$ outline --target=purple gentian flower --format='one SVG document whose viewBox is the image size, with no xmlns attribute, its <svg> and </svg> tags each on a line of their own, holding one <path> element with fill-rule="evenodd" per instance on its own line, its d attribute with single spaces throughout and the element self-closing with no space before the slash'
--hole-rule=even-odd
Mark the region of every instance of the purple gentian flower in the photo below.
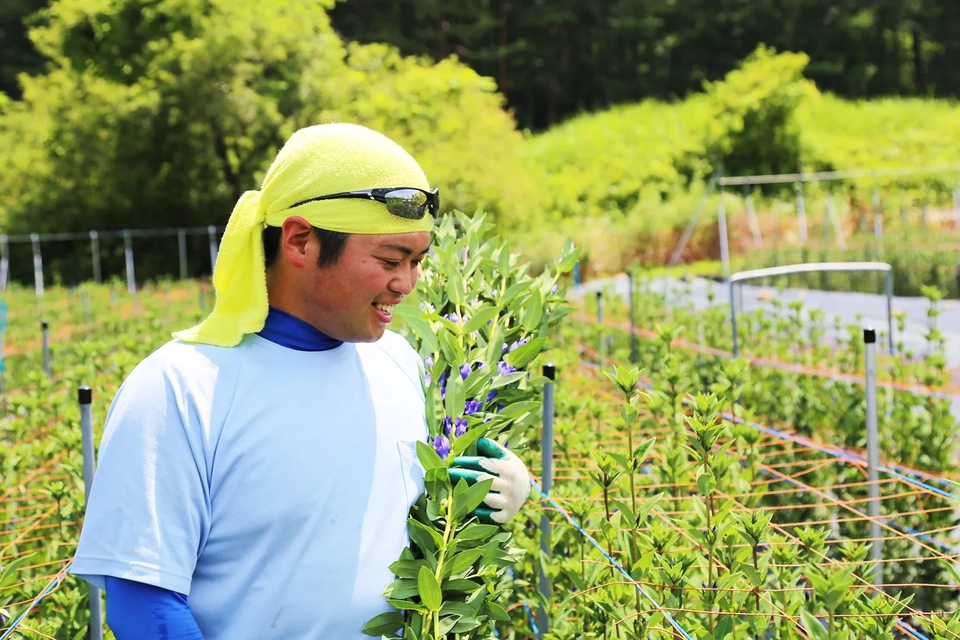
<svg viewBox="0 0 960 640">
<path fill-rule="evenodd" d="M 498 362 L 498 367 L 497 371 L 498 375 L 507 375 L 516 372 L 517 369 L 503 361 Z"/>
<path fill-rule="evenodd" d="M 498 393 L 498 390 L 494 389 L 488 395 L 486 400 L 487 404 L 497 397 Z"/>
<path fill-rule="evenodd" d="M 466 419 L 458 418 L 456 424 L 455 433 L 456 437 L 461 437 L 466 433 L 467 427 L 467 423 Z"/>
<path fill-rule="evenodd" d="M 424 357 L 423 361 L 426 368 L 432 368 L 434 364 L 433 358 L 429 355 Z"/>
<path fill-rule="evenodd" d="M 443 371 L 445 372 L 442 372 L 438 379 L 438 384 L 445 387 L 445 383 L 448 377 L 449 373 L 448 371 Z"/>
<path fill-rule="evenodd" d="M 528 343 L 529 340 L 526 337 L 520 340 L 512 343 L 509 348 L 511 352 L 524 345 Z"/>
<path fill-rule="evenodd" d="M 506 353 L 508 349 L 508 346 L 505 342 L 502 347 L 501 355 L 502 353 L 502 355 Z"/>
<path fill-rule="evenodd" d="M 444 459 L 450 455 L 451 451 L 449 440 L 443 436 L 436 436 L 433 442 L 434 447 L 441 459 Z"/>
<path fill-rule="evenodd" d="M 444 401 L 445 399 L 445 393 L 446 387 L 445 385 L 440 388 L 441 397 Z"/>
<path fill-rule="evenodd" d="M 449 320 L 455 323 L 459 323 L 459 318 L 457 314 L 456 313 L 453 313 L 449 314 L 443 314 L 441 317 L 445 319 Z"/>
<path fill-rule="evenodd" d="M 473 414 L 481 410 L 482 406 L 481 402 L 477 400 L 468 400 L 465 405 L 464 414 L 469 415 Z"/>
<path fill-rule="evenodd" d="M 450 435 L 453 425 L 451 417 L 445 417 L 444 422 L 443 433 L 448 436 Z"/>
<path fill-rule="evenodd" d="M 424 380 L 425 386 L 429 387 L 432 381 L 432 378 L 429 372 L 425 372 L 424 375 Z"/>
<path fill-rule="evenodd" d="M 469 376 L 471 372 L 471 366 L 468 364 L 463 364 L 460 368 L 460 372 L 461 378 L 465 380 Z"/>
</svg>

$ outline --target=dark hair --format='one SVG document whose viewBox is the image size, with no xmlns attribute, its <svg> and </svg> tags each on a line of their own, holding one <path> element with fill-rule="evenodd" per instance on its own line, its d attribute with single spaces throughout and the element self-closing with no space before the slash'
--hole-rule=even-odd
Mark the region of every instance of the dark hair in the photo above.
<svg viewBox="0 0 960 640">
<path fill-rule="evenodd" d="M 313 232 L 320 245 L 320 254 L 317 264 L 320 268 L 335 265 L 341 256 L 351 234 L 331 231 L 313 227 Z M 264 228 L 262 235 L 264 248 L 265 267 L 270 268 L 275 262 L 278 255 L 282 231 L 281 227 L 268 226 Z"/>
</svg>

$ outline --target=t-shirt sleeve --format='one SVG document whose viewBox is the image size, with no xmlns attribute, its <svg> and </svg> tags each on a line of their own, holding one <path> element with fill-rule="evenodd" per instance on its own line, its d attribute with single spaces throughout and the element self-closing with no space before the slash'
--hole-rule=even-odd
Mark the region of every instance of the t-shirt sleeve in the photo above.
<svg viewBox="0 0 960 640">
<path fill-rule="evenodd" d="M 204 442 L 204 420 L 210 417 L 197 407 L 196 394 L 185 388 L 163 359 L 151 356 L 135 368 L 121 387 L 108 412 L 100 447 L 98 464 L 71 573 L 103 589 L 105 575 L 148 584 L 189 595 L 194 568 L 209 531 L 210 515 L 209 487 Z"/>
</svg>

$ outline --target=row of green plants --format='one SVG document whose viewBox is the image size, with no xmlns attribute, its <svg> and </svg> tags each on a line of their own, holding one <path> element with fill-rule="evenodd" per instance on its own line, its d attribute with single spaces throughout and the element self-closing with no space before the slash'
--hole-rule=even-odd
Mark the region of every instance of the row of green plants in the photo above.
<svg viewBox="0 0 960 640">
<path fill-rule="evenodd" d="M 916 561 L 916 539 L 886 540 L 883 557 L 908 561 L 883 563 L 884 594 L 872 588 L 865 518 L 838 517 L 815 496 L 816 491 L 831 491 L 838 511 L 862 501 L 867 488 L 850 480 L 857 470 L 834 466 L 801 476 L 811 492 L 784 492 L 789 483 L 768 482 L 771 472 L 812 456 L 809 452 L 790 450 L 772 451 L 755 428 L 728 418 L 751 415 L 743 362 L 729 360 L 718 367 L 723 377 L 707 387 L 693 375 L 665 333 L 656 342 L 659 358 L 648 371 L 653 386 L 644 392 L 636 389 L 641 370 L 624 367 L 603 369 L 612 384 L 599 374 L 584 373 L 577 350 L 552 355 L 563 363 L 558 385 L 557 468 L 552 497 L 593 537 L 593 543 L 552 509 L 547 511 L 553 524 L 544 555 L 539 552 L 543 540 L 529 522 L 517 539 L 528 550 L 520 577 L 533 588 L 541 566 L 550 575 L 550 629 L 543 637 L 555 640 L 574 638 L 680 638 L 668 615 L 694 639 L 760 638 L 873 639 L 905 637 L 900 620 L 938 640 L 960 637 L 956 567 L 934 560 Z M 886 497 L 883 508 L 898 514 L 912 501 Z M 937 524 L 903 517 L 898 521 L 933 531 Z M 627 581 L 608 559 L 613 558 L 633 579 Z M 572 342 L 582 337 L 571 330 Z"/>
<path fill-rule="evenodd" d="M 39 308 L 31 290 L 7 295 L 12 331 L 34 340 L 39 334 L 39 317 L 53 318 L 51 325 L 72 323 L 77 330 L 70 339 L 52 343 L 53 378 L 45 376 L 39 346 L 8 360 L 5 410 L 0 422 L 0 521 L 0 633 L 46 588 L 54 576 L 72 557 L 80 532 L 84 500 L 80 419 L 75 390 L 85 384 L 93 390 L 95 431 L 99 439 L 105 408 L 128 373 L 141 359 L 170 339 L 170 333 L 201 318 L 200 289 L 191 282 L 139 293 L 136 306 L 129 297 L 108 286 L 88 286 L 92 319 L 86 323 L 78 292 L 49 290 Z M 89 636 L 89 590 L 84 582 L 68 576 L 61 585 L 41 600 L 12 638 L 50 637 L 59 640 L 77 640 Z"/>
</svg>

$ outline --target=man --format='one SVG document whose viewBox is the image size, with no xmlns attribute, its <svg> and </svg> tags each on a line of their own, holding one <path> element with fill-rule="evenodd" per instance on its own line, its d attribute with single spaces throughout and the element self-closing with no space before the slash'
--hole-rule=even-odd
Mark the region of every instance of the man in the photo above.
<svg viewBox="0 0 960 640">
<path fill-rule="evenodd" d="M 407 544 L 406 513 L 424 487 L 414 447 L 427 438 L 419 357 L 399 335 L 386 331 L 394 306 L 413 290 L 440 204 L 415 159 L 386 137 L 357 125 L 333 124 L 302 129 L 290 138 L 266 174 L 261 191 L 245 193 L 233 210 L 223 238 L 214 276 L 218 299 L 210 316 L 143 360 L 126 379 L 109 410 L 100 449 L 99 463 L 72 572 L 107 590 L 107 620 L 119 640 L 359 639 L 364 622 L 388 609 L 381 592 L 393 578 L 388 568 Z M 526 469 L 514 455 L 486 464 L 497 476 L 498 493 L 490 493 L 485 515 L 501 523 L 514 515 L 527 497 Z"/>
</svg>

